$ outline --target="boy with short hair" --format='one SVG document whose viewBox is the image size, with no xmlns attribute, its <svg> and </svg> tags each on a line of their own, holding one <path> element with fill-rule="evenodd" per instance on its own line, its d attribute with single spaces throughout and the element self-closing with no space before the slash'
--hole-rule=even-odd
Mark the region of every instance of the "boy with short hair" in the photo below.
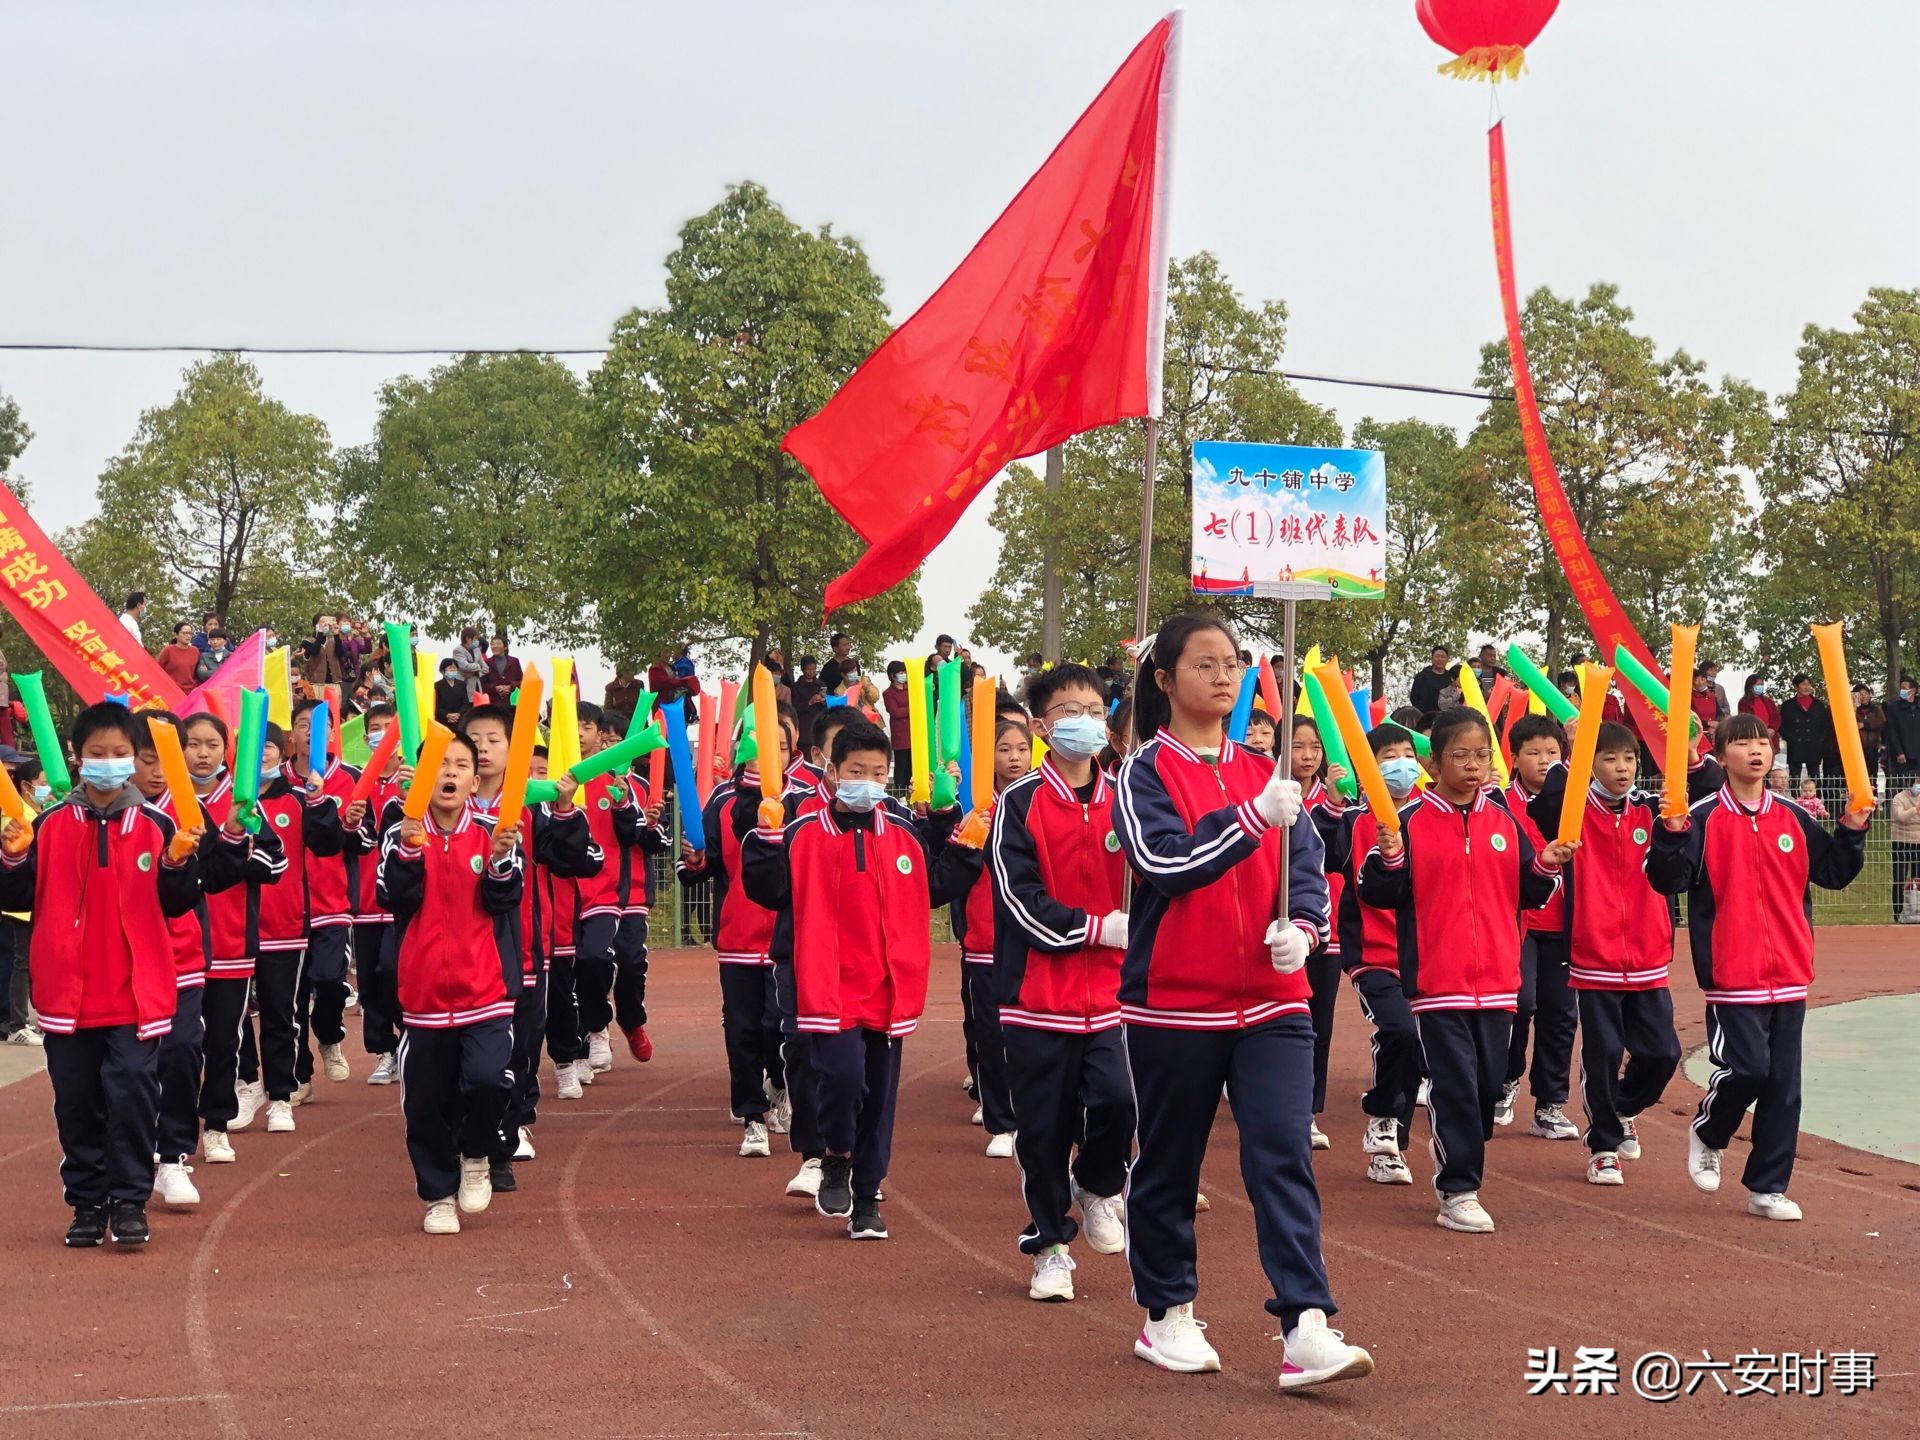
<svg viewBox="0 0 1920 1440">
<path fill-rule="evenodd" d="M 1695 971 L 1704 992 L 1710 1055 L 1716 1069 L 1689 1130 L 1688 1169 L 1696 1188 L 1711 1194 L 1720 1187 L 1722 1155 L 1750 1105 L 1754 1110 L 1751 1151 L 1742 1179 L 1750 1193 L 1747 1213 L 1775 1221 L 1799 1221 L 1802 1208 L 1787 1196 L 1799 1131 L 1801 1040 L 1814 957 L 1811 886 L 1841 890 L 1861 872 L 1871 811 L 1848 811 L 1830 833 L 1792 802 L 1766 788 L 1774 741 L 1762 719 L 1740 713 L 1718 723 L 1714 746 L 1726 780 L 1718 792 L 1694 803 L 1686 817 L 1662 820 L 1653 833 L 1646 871 L 1654 890 L 1667 895 L 1686 893 L 1689 940 Z"/>
<path fill-rule="evenodd" d="M 980 871 L 984 816 L 964 844 L 946 846 L 929 874 L 929 847 L 915 826 L 889 814 L 885 801 L 892 752 L 885 734 L 861 716 L 838 730 L 825 774 L 829 802 L 820 810 L 773 829 L 785 816 L 763 800 L 757 828 L 742 841 L 742 878 L 748 898 L 779 913 L 773 949 L 792 954 L 798 1029 L 806 1038 L 824 1154 L 816 1208 L 826 1217 L 849 1217 L 849 1238 L 885 1240 L 889 1235 L 878 1205 L 879 1184 L 887 1172 L 902 1046 L 924 1010 L 930 964 L 929 911 L 962 895 Z"/>
<path fill-rule="evenodd" d="M 472 741 L 456 733 L 435 776 L 416 775 L 413 783 L 433 785 L 425 821 L 402 818 L 384 843 L 379 874 L 393 912 L 398 991 L 404 1027 L 401 1063 L 407 1142 L 419 1196 L 428 1206 L 423 1228 L 427 1234 L 458 1234 L 460 1213 L 481 1213 L 491 1204 L 490 1162 L 511 1095 L 512 1017 L 524 974 L 517 931 L 524 871 L 517 834 L 495 833 L 493 821 L 470 806 L 478 758 Z"/>
<path fill-rule="evenodd" d="M 1269 758 L 1274 758 L 1277 731 L 1274 719 L 1263 710 L 1256 708 L 1250 714 L 1245 739 L 1242 743 L 1246 749 Z"/>
<path fill-rule="evenodd" d="M 398 777 L 402 762 L 397 746 L 360 810 L 348 824 L 347 845 L 355 860 L 353 889 L 351 897 L 353 965 L 361 1015 L 363 1046 L 375 1062 L 366 1082 L 370 1085 L 389 1085 L 397 1079 L 398 1024 L 399 1018 L 391 944 L 391 917 L 377 883 L 381 817 L 401 796 Z M 365 709 L 364 736 L 371 752 L 383 742 L 387 729 L 398 722 L 392 704 L 377 700 Z"/>
<path fill-rule="evenodd" d="M 1587 1114 L 1588 1182 L 1599 1185 L 1624 1184 L 1620 1161 L 1639 1159 L 1641 1150 L 1634 1118 L 1657 1102 L 1681 1060 L 1668 978 L 1674 934 L 1666 900 L 1649 885 L 1645 862 L 1662 797 L 1634 788 L 1640 749 L 1632 730 L 1606 721 L 1597 733 L 1592 783 L 1586 796 L 1568 796 L 1565 767 L 1555 767 L 1529 808 L 1537 830 L 1558 832 L 1565 804 L 1585 804 L 1580 850 L 1564 870 L 1564 892 L 1571 960 L 1570 981 L 1578 1003 L 1583 1097 Z"/>
<path fill-rule="evenodd" d="M 1547 1140 L 1575 1139 L 1579 1131 L 1562 1110 L 1568 1097 L 1577 1012 L 1568 977 L 1569 962 L 1563 890 L 1538 909 L 1526 912 L 1520 987 L 1510 1043 L 1503 1091 L 1495 1111 L 1495 1125 L 1511 1125 L 1522 1077 L 1526 1075 L 1529 1030 L 1534 1041 L 1530 1083 L 1535 1113 L 1526 1133 Z M 1504 795 L 1505 804 L 1537 852 L 1546 846 L 1543 829 L 1530 818 L 1528 807 L 1564 758 L 1564 734 L 1549 716 L 1528 714 L 1514 723 L 1507 738 L 1512 755 L 1511 782 Z"/>
<path fill-rule="evenodd" d="M 79 763 L 78 782 L 65 800 L 28 826 L 8 818 L 0 826 L 0 907 L 33 911 L 38 921 L 31 977 L 33 1000 L 45 1037 L 45 1059 L 53 1090 L 65 1198 L 75 1213 L 64 1242 L 75 1247 L 97 1246 L 109 1235 L 117 1243 L 146 1243 L 151 1237 L 144 1209 L 153 1189 L 161 1043 L 172 1026 L 177 1004 L 177 969 L 167 927 L 171 918 L 190 913 L 199 897 L 199 827 L 178 828 L 131 784 L 136 771 L 133 717 L 125 706 L 109 702 L 88 706 L 75 720 L 68 738 Z"/>
</svg>

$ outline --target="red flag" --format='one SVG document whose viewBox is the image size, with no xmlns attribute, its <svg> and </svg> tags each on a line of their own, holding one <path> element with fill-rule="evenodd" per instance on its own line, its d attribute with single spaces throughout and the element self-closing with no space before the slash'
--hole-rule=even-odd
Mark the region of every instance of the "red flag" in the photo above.
<svg viewBox="0 0 1920 1440">
<path fill-rule="evenodd" d="M 38 649 L 86 703 L 94 703 L 108 693 L 125 695 L 130 708 L 178 705 L 181 690 L 46 537 L 11 490 L 0 484 L 0 599 Z"/>
<path fill-rule="evenodd" d="M 1098 425 L 1159 412 L 1166 267 L 1164 228 L 1177 16 L 1156 25 L 954 273 L 858 369 L 819 413 L 790 432 L 782 447 L 807 469 L 833 507 L 869 542 L 869 551 L 825 592 L 828 610 L 882 593 L 905 578 L 950 531 L 970 502 L 1005 465 Z"/>
<path fill-rule="evenodd" d="M 256 630 L 250 637 L 229 653 L 208 679 L 185 697 L 176 713 L 186 717 L 200 711 L 220 714 L 224 719 L 240 715 L 240 691 L 262 688 L 263 682 L 263 665 L 265 653 L 265 630 Z M 223 708 L 217 712 L 213 708 L 213 699 L 216 695 Z"/>
</svg>

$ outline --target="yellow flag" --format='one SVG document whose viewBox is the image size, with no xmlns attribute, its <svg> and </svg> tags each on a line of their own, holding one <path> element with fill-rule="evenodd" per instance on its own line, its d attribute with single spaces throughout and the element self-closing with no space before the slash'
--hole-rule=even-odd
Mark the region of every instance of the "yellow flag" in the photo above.
<svg viewBox="0 0 1920 1440">
<path fill-rule="evenodd" d="M 268 696 L 268 720 L 286 730 L 292 725 L 290 678 L 291 664 L 291 646 L 284 646 L 266 652 L 262 664 L 262 685 Z"/>
<path fill-rule="evenodd" d="M 579 762 L 581 757 L 578 729 L 577 705 L 578 700 L 573 681 L 574 662 L 571 658 L 555 657 L 552 663 L 554 682 L 550 716 L 548 775 L 555 777 Z"/>
</svg>

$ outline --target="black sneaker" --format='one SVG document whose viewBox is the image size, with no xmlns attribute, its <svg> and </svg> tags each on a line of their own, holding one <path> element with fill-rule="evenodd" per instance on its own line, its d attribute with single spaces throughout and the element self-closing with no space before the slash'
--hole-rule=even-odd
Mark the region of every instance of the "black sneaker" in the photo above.
<svg viewBox="0 0 1920 1440">
<path fill-rule="evenodd" d="M 79 1205 L 74 1208 L 74 1218 L 65 1235 L 65 1244 L 70 1247 L 97 1247 L 103 1243 L 106 1234 L 107 1212 L 105 1205 Z"/>
<path fill-rule="evenodd" d="M 115 1243 L 130 1244 L 147 1244 L 151 1237 L 144 1204 L 138 1201 L 122 1200 L 112 1202 L 110 1220 L 110 1237 Z"/>
<path fill-rule="evenodd" d="M 822 1161 L 822 1179 L 816 1198 L 816 1209 L 821 1215 L 831 1218 L 845 1217 L 853 1212 L 853 1200 L 851 1180 L 852 1157 L 825 1156 Z"/>
<path fill-rule="evenodd" d="M 854 1240 L 885 1240 L 889 1238 L 889 1232 L 880 1211 L 878 1199 L 862 1199 L 855 1202 L 848 1228 L 849 1237 Z"/>
<path fill-rule="evenodd" d="M 495 1161 L 490 1162 L 489 1168 L 491 1187 L 495 1193 L 512 1192 L 518 1188 L 511 1161 Z"/>
</svg>

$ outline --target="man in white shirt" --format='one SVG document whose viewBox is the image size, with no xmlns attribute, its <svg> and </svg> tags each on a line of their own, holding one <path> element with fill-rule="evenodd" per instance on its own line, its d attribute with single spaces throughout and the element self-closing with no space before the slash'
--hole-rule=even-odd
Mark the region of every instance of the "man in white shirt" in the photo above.
<svg viewBox="0 0 1920 1440">
<path fill-rule="evenodd" d="M 145 592 L 135 591 L 128 596 L 119 618 L 121 623 L 141 647 L 145 648 L 140 623 L 140 617 L 149 602 Z"/>
</svg>

